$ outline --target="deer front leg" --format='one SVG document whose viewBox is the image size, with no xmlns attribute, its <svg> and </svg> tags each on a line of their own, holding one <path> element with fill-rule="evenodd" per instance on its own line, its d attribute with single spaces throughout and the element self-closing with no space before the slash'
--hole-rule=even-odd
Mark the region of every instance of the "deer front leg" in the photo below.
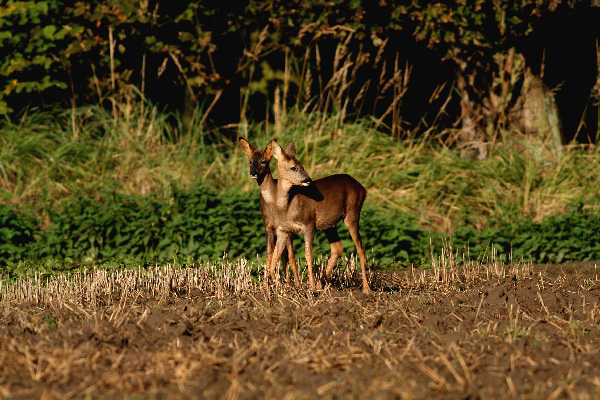
<svg viewBox="0 0 600 400">
<path fill-rule="evenodd" d="M 268 280 L 268 270 L 272 256 L 274 251 L 275 243 L 275 234 L 274 230 L 267 227 L 265 231 L 266 243 L 266 261 L 264 275 L 264 281 L 267 282 Z"/>
<path fill-rule="evenodd" d="M 313 261 L 313 244 L 315 231 L 313 226 L 311 227 L 307 227 L 304 229 L 305 251 L 305 257 L 306 259 L 309 278 L 309 290 L 314 291 L 316 290 L 314 277 L 313 270 L 312 259 Z"/>
<path fill-rule="evenodd" d="M 289 236 L 288 233 L 284 232 L 277 231 L 277 238 L 274 250 L 270 260 L 270 263 L 267 267 L 268 271 L 268 280 L 273 279 L 277 282 L 279 281 L 279 274 L 277 269 L 279 261 L 281 257 L 287 241 Z"/>
<path fill-rule="evenodd" d="M 300 287 L 300 280 L 299 276 L 293 248 L 293 235 L 290 234 L 287 242 L 287 246 L 288 260 L 291 265 L 294 276 L 294 283 L 296 287 Z M 289 264 L 286 268 L 286 280 L 288 279 L 289 271 Z"/>
</svg>

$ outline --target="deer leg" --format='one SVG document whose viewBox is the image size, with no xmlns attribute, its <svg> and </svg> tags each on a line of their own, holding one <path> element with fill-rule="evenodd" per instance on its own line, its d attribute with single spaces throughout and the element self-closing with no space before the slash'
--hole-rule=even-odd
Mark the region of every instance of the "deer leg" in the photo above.
<svg viewBox="0 0 600 400">
<path fill-rule="evenodd" d="M 316 290 L 312 263 L 313 257 L 313 244 L 315 231 L 314 227 L 306 227 L 304 231 L 305 249 L 305 257 L 306 259 L 309 278 L 309 290 L 314 291 Z"/>
<path fill-rule="evenodd" d="M 289 277 L 289 264 L 291 264 L 292 269 L 294 276 L 294 283 L 296 287 L 300 287 L 300 282 L 293 247 L 293 237 L 290 233 L 286 246 L 287 246 L 287 250 L 289 261 L 288 267 L 286 269 L 286 280 L 289 284 L 288 275 Z"/>
<path fill-rule="evenodd" d="M 268 270 L 273 253 L 275 245 L 275 231 L 269 228 L 266 228 L 266 234 L 265 232 L 267 249 L 266 250 L 266 261 L 264 275 L 264 281 L 267 282 L 268 280 Z"/>
<path fill-rule="evenodd" d="M 355 244 L 358 256 L 360 260 L 361 265 L 362 279 L 362 291 L 366 293 L 370 292 L 370 288 L 368 282 L 366 272 L 366 259 L 363 245 L 361 237 L 359 231 L 359 219 L 360 215 L 356 216 L 356 217 L 348 215 L 344 220 L 345 225 L 346 225 Z"/>
<path fill-rule="evenodd" d="M 281 257 L 282 265 L 285 271 L 285 278 L 286 284 L 290 285 L 289 284 L 289 254 L 288 247 L 287 243 L 289 242 L 289 236 L 287 241 L 286 239 L 286 246 L 285 246 Z"/>
<path fill-rule="evenodd" d="M 336 227 L 327 229 L 324 231 L 328 240 L 330 244 L 331 250 L 331 254 L 326 268 L 325 275 L 322 279 L 324 285 L 326 281 L 329 281 L 332 275 L 334 267 L 335 267 L 338 260 L 343 251 L 343 246 L 340 240 L 338 232 Z"/>
<path fill-rule="evenodd" d="M 277 283 L 279 280 L 279 274 L 277 269 L 278 263 L 281 257 L 286 244 L 287 240 L 289 236 L 287 233 L 277 231 L 277 238 L 275 246 L 274 251 L 271 257 L 270 264 L 268 267 L 268 279 L 274 279 Z"/>
</svg>

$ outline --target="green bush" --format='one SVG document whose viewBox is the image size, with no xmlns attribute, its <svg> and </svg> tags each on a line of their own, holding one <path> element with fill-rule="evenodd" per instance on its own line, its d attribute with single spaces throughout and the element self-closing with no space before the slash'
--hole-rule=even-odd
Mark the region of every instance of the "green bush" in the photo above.
<svg viewBox="0 0 600 400">
<path fill-rule="evenodd" d="M 264 228 L 260 212 L 258 191 L 218 193 L 203 186 L 197 186 L 188 190 L 175 189 L 167 196 L 135 196 L 110 192 L 92 198 L 82 195 L 71 198 L 49 215 L 50 224 L 43 229 L 33 213 L 0 205 L 0 260 L 9 261 L 51 259 L 92 260 L 139 260 L 143 262 L 159 262 L 178 256 L 194 259 L 214 260 L 223 256 L 254 258 L 265 254 Z M 478 231 L 467 217 L 447 241 L 455 250 L 468 249 L 471 257 L 476 257 L 494 247 L 500 255 L 537 262 L 557 262 L 600 259 L 600 214 L 590 213 L 580 205 L 566 213 L 550 216 L 540 222 L 524 219 L 516 221 L 493 221 L 488 228 Z M 361 219 L 361 232 L 367 253 L 381 267 L 412 263 L 420 265 L 444 244 L 443 234 L 422 229 L 414 216 L 387 212 L 373 207 L 365 207 Z M 323 233 L 318 232 L 315 238 L 314 255 L 329 255 L 329 245 Z M 347 254 L 356 250 L 346 228 L 340 222 L 339 233 Z M 302 259 L 304 254 L 303 239 L 295 238 L 296 257 Z"/>
<path fill-rule="evenodd" d="M 416 217 L 402 213 L 392 215 L 376 208 L 365 208 L 362 214 L 361 223 L 361 229 L 366 250 L 371 250 L 378 264 L 388 265 L 394 262 L 409 263 L 418 263 L 429 256 L 429 238 L 434 233 L 423 229 L 418 225 Z"/>
<path fill-rule="evenodd" d="M 32 214 L 25 212 L 16 210 L 3 204 L 0 204 L 0 260 L 5 259 L 21 259 L 29 257 L 32 246 L 40 235 L 39 222 Z"/>
<path fill-rule="evenodd" d="M 520 219 L 515 222 L 505 221 L 496 221 L 491 223 L 489 227 L 479 232 L 471 226 L 465 225 L 458 228 L 454 231 L 450 242 L 454 248 L 469 248 L 471 255 L 477 255 L 493 246 L 498 253 L 506 256 L 511 255 L 513 260 L 522 260 L 540 263 L 559 263 L 569 261 L 577 261 L 600 260 L 600 214 L 588 212 L 580 205 L 572 208 L 566 213 L 551 215 L 538 222 L 527 219 Z"/>
<path fill-rule="evenodd" d="M 176 254 L 206 259 L 220 258 L 226 252 L 233 257 L 259 253 L 264 246 L 252 232 L 260 233 L 262 224 L 257 195 L 253 193 L 219 195 L 200 186 L 187 190 L 173 190 L 170 196 L 163 198 L 155 196 L 140 197 L 114 193 L 105 194 L 94 199 L 81 196 L 68 201 L 51 217 L 52 222 L 36 245 L 35 253 L 42 257 L 77 258 L 88 257 L 104 259 L 109 258 L 137 258 L 161 260 L 172 257 Z"/>
<path fill-rule="evenodd" d="M 429 254 L 429 237 L 432 233 L 419 227 L 417 223 L 416 217 L 402 213 L 392 213 L 373 207 L 365 207 L 361 213 L 360 230 L 364 248 L 369 259 L 373 258 L 380 267 L 389 267 L 398 262 L 404 265 L 408 263 L 418 263 Z M 344 250 L 344 254 L 348 256 L 351 252 L 356 253 L 355 245 L 345 225 L 341 221 L 338 225 L 338 231 Z M 324 233 L 318 231 L 315 236 L 313 251 L 316 256 L 330 254 L 330 247 Z M 294 239 L 294 247 L 297 258 L 304 256 L 304 242 L 302 237 Z"/>
<path fill-rule="evenodd" d="M 558 263 L 566 261 L 579 261 L 600 260 L 600 215 L 589 213 L 579 208 L 564 214 L 559 214 L 548 217 L 539 223 L 529 223 L 525 221 L 519 221 L 516 229 L 518 233 L 513 239 L 513 257 L 518 258 L 522 257 L 526 259 L 530 257 L 537 262 L 549 262 Z"/>
</svg>

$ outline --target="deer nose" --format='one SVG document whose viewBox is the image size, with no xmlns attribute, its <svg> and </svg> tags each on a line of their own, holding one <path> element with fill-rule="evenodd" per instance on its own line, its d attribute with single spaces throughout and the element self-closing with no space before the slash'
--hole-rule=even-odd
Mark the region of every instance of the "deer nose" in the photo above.
<svg viewBox="0 0 600 400">
<path fill-rule="evenodd" d="M 252 178 L 256 179 L 258 175 L 259 174 L 255 171 L 250 171 L 251 178 Z"/>
<path fill-rule="evenodd" d="M 308 178 L 306 179 L 305 179 L 301 182 L 302 186 L 308 186 L 312 183 L 312 179 Z"/>
</svg>

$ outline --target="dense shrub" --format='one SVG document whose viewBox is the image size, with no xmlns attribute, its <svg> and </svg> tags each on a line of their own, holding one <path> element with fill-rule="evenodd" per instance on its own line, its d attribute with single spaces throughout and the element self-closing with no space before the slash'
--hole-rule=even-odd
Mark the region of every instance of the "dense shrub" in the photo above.
<svg viewBox="0 0 600 400">
<path fill-rule="evenodd" d="M 538 223 L 534 223 L 524 220 L 518 222 L 515 231 L 519 233 L 515 235 L 512 244 L 514 257 L 518 258 L 522 257 L 526 259 L 530 257 L 537 262 L 554 262 L 600 260 L 600 215 L 589 213 L 584 210 L 577 208 L 565 214 L 559 214 L 551 216 Z"/>
<path fill-rule="evenodd" d="M 39 222 L 32 214 L 25 212 L 16 210 L 3 204 L 0 204 L 0 259 L 20 259 L 29 257 L 32 246 L 35 242 L 40 233 L 38 226 Z"/>
<path fill-rule="evenodd" d="M 213 260 L 222 256 L 254 258 L 258 255 L 264 257 L 265 247 L 264 230 L 256 192 L 219 194 L 201 185 L 187 190 L 174 189 L 169 196 L 162 198 L 153 195 L 142 197 L 108 192 L 93 199 L 82 195 L 70 199 L 49 216 L 50 224 L 44 229 L 39 228 L 40 222 L 31 212 L 18 211 L 0 204 L 0 259 L 11 261 L 40 258 L 81 260 L 88 259 L 138 259 L 146 262 L 166 260 L 176 255 L 198 259 Z M 551 216 L 539 222 L 524 219 L 517 221 L 496 221 L 481 231 L 476 230 L 467 218 L 461 226 L 457 227 L 447 242 L 456 250 L 469 249 L 470 256 L 475 257 L 493 247 L 502 255 L 538 262 L 555 262 L 600 259 L 600 214 L 588 213 L 581 205 L 561 214 Z M 368 207 L 363 210 L 361 221 L 361 232 L 368 255 L 380 266 L 413 263 L 419 265 L 443 245 L 441 233 L 421 229 L 415 217 L 404 214 L 391 215 L 383 210 Z M 315 255 L 329 255 L 329 246 L 324 234 L 318 232 L 315 238 Z M 340 223 L 339 233 L 347 254 L 356 250 L 346 228 Z M 303 239 L 295 238 L 296 257 L 303 258 L 304 252 Z"/>
<path fill-rule="evenodd" d="M 225 251 L 234 257 L 259 253 L 262 246 L 252 232 L 260 232 L 262 223 L 256 193 L 219 195 L 200 186 L 186 191 L 174 190 L 169 197 L 161 198 L 154 196 L 140 197 L 111 193 L 96 198 L 78 197 L 65 202 L 52 218 L 52 222 L 36 245 L 35 253 L 42 257 L 97 258 L 119 258 L 130 257 L 148 259 L 165 259 L 177 254 L 199 258 L 214 258 L 222 256 Z"/>
<path fill-rule="evenodd" d="M 491 223 L 489 228 L 479 231 L 468 225 L 461 226 L 455 230 L 450 242 L 456 248 L 469 248 L 471 253 L 477 255 L 493 246 L 497 250 L 498 254 L 511 255 L 513 260 L 523 260 L 543 263 L 547 262 L 556 263 L 568 261 L 600 260 L 600 214 L 588 212 L 580 205 L 572 208 L 566 213 L 550 215 L 540 222 L 536 222 L 529 219 L 521 219 L 514 222 L 506 221 L 496 221 Z"/>
</svg>

